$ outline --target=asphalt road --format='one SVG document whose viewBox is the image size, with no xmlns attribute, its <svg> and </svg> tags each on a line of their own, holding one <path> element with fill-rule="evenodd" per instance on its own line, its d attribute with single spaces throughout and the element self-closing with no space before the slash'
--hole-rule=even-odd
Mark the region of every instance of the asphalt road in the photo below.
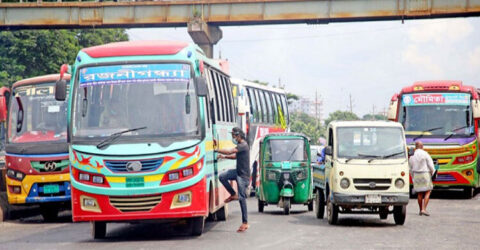
<svg viewBox="0 0 480 250">
<path fill-rule="evenodd" d="M 182 223 L 108 224 L 106 240 L 93 240 L 90 235 L 90 223 L 72 223 L 69 210 L 62 212 L 58 221 L 51 223 L 44 223 L 39 215 L 30 213 L 28 217 L 0 223 L 0 249 L 117 249 L 279 249 L 382 249 L 386 248 L 425 249 L 480 249 L 480 194 L 469 200 L 454 198 L 462 193 L 450 192 L 435 192 L 429 206 L 430 217 L 419 216 L 416 200 L 411 199 L 407 211 L 407 218 L 404 226 L 395 226 L 392 214 L 385 220 L 380 220 L 377 215 L 340 215 L 338 226 L 330 226 L 326 220 L 319 220 L 303 206 L 293 206 L 291 216 L 282 215 L 282 210 L 274 206 L 267 206 L 263 215 L 257 212 L 256 198 L 250 198 L 248 202 L 250 229 L 244 233 L 235 233 L 241 221 L 239 206 L 237 202 L 230 204 L 230 216 L 226 222 L 208 222 L 203 235 L 199 237 L 188 236 L 188 224 Z"/>
</svg>

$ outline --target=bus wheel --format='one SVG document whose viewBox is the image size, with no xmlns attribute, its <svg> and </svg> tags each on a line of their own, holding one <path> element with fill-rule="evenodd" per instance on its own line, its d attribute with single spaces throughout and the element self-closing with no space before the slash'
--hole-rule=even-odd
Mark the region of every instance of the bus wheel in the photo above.
<svg viewBox="0 0 480 250">
<path fill-rule="evenodd" d="M 325 202 L 323 190 L 319 189 L 317 189 L 315 197 L 315 213 L 317 218 L 319 219 L 323 219 L 324 215 L 325 206 Z"/>
<path fill-rule="evenodd" d="M 50 204 L 45 204 L 40 206 L 40 211 L 44 221 L 49 222 L 54 221 L 58 218 L 58 214 L 59 210 L 57 206 L 49 205 Z"/>
<path fill-rule="evenodd" d="M 263 213 L 264 211 L 264 206 L 265 206 L 264 202 L 259 199 L 258 200 L 258 212 Z"/>
<path fill-rule="evenodd" d="M 194 236 L 198 236 L 202 235 L 205 223 L 204 217 L 193 217 L 195 218 L 191 218 L 191 235 Z"/>
<path fill-rule="evenodd" d="M 406 205 L 402 205 L 404 206 L 394 206 L 393 214 L 394 216 L 394 220 L 396 225 L 403 225 L 405 221 L 406 217 Z"/>
<path fill-rule="evenodd" d="M 225 204 L 224 206 L 217 211 L 215 213 L 216 219 L 220 221 L 226 221 L 228 217 L 228 204 Z"/>
<path fill-rule="evenodd" d="M 463 197 L 466 199 L 471 199 L 473 197 L 474 189 L 471 187 L 467 187 L 463 189 Z"/>
<path fill-rule="evenodd" d="M 106 222 L 97 221 L 93 221 L 91 222 L 92 228 L 92 237 L 95 239 L 102 239 L 106 237 L 106 231 L 107 225 L 106 227 Z"/>
</svg>

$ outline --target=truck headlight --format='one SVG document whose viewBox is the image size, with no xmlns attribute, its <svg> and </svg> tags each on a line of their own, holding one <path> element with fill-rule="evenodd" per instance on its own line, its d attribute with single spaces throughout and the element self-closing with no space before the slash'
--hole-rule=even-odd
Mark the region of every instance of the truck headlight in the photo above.
<svg viewBox="0 0 480 250">
<path fill-rule="evenodd" d="M 346 178 L 343 178 L 342 180 L 341 178 L 340 185 L 343 189 L 347 189 L 350 185 L 350 181 Z"/>
<path fill-rule="evenodd" d="M 399 189 L 404 187 L 405 183 L 403 180 L 404 179 L 399 178 L 397 180 L 396 178 L 395 185 L 398 189 L 399 187 Z"/>
</svg>

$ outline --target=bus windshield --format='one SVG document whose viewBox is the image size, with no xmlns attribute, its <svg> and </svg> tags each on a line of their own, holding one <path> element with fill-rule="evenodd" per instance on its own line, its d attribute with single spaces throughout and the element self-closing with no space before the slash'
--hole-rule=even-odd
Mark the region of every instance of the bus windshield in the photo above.
<svg viewBox="0 0 480 250">
<path fill-rule="evenodd" d="M 463 137 L 472 135 L 474 131 L 472 119 L 472 111 L 470 105 L 470 94 L 458 93 L 454 95 L 450 94 L 436 94 L 438 100 L 444 103 L 425 103 L 426 98 L 421 99 L 415 95 L 405 95 L 402 102 L 403 106 L 400 111 L 399 121 L 403 124 L 407 136 L 438 137 L 446 136 L 455 137 Z M 419 101 L 422 100 L 422 103 L 414 104 L 415 98 Z M 423 96 L 432 96 L 435 94 L 425 94 Z M 436 98 L 430 98 L 432 101 Z"/>
<path fill-rule="evenodd" d="M 196 137 L 200 135 L 198 116 L 197 100 L 189 64 L 134 64 L 132 65 L 121 65 L 81 68 L 77 79 L 73 112 L 73 127 L 72 131 L 73 139 L 103 139 L 121 131 L 138 128 L 142 128 L 123 134 L 121 138 L 130 138 L 150 140 L 155 138 L 176 137 Z"/>
<path fill-rule="evenodd" d="M 338 158 L 378 158 L 387 159 L 405 158 L 406 156 L 405 152 L 406 148 L 403 137 L 401 128 L 397 127 L 340 127 L 337 131 L 337 142 Z"/>
<path fill-rule="evenodd" d="M 22 143 L 48 141 L 62 141 L 66 142 L 67 118 L 66 120 L 67 108 L 67 103 L 56 101 L 54 94 L 55 82 L 51 83 L 46 83 L 31 85 L 24 85 L 17 87 L 13 90 L 13 96 L 11 104 L 9 117 L 8 140 L 9 143 Z"/>
<path fill-rule="evenodd" d="M 307 153 L 305 148 L 305 144 L 303 139 L 273 139 L 267 141 L 265 157 L 265 161 L 271 161 L 275 162 L 290 161 L 296 162 L 303 161 L 307 161 Z"/>
</svg>

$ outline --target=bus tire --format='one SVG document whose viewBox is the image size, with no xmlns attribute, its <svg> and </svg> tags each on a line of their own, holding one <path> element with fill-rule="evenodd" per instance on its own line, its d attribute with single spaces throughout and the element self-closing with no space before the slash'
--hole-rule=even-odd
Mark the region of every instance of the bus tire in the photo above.
<svg viewBox="0 0 480 250">
<path fill-rule="evenodd" d="M 205 223 L 205 220 L 203 216 L 201 217 L 197 217 L 191 218 L 191 235 L 194 236 L 198 236 L 202 235 Z"/>
<path fill-rule="evenodd" d="M 44 221 L 49 222 L 55 221 L 58 217 L 59 209 L 57 206 L 49 204 L 44 204 L 40 206 L 40 212 L 44 220 Z"/>
<path fill-rule="evenodd" d="M 471 187 L 467 187 L 463 188 L 463 197 L 466 199 L 471 199 L 473 197 L 474 189 Z"/>
<path fill-rule="evenodd" d="M 98 221 L 93 221 L 91 222 L 92 228 L 92 237 L 95 239 L 104 239 L 106 236 L 106 228 L 107 230 L 106 222 Z"/>
<path fill-rule="evenodd" d="M 323 190 L 319 189 L 316 190 L 315 201 L 315 214 L 318 220 L 319 219 L 323 219 L 324 217 L 325 206 L 325 202 Z"/>
<path fill-rule="evenodd" d="M 228 204 L 225 204 L 224 206 L 215 212 L 215 216 L 218 221 L 226 221 L 228 217 Z"/>
<path fill-rule="evenodd" d="M 394 216 L 394 220 L 396 225 L 404 225 L 406 217 L 406 205 L 401 205 L 403 206 L 394 206 L 393 214 Z"/>
</svg>

